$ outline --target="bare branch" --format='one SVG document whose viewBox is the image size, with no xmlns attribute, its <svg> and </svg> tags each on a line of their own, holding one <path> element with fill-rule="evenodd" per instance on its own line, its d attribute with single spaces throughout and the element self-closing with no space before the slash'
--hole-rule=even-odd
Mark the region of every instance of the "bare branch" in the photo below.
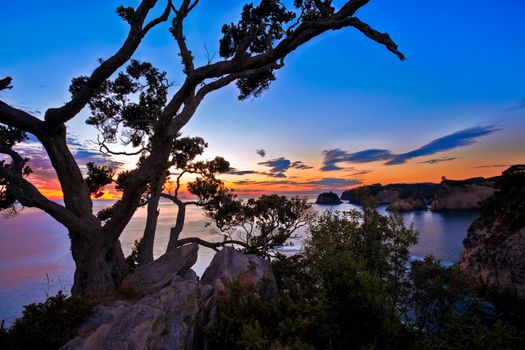
<svg viewBox="0 0 525 350">
<path fill-rule="evenodd" d="M 398 46 L 390 37 L 388 33 L 381 33 L 372 28 L 367 24 L 363 22 L 356 17 L 352 17 L 347 20 L 351 26 L 357 29 L 369 38 L 379 43 L 384 45 L 388 50 L 397 55 L 400 60 L 405 60 L 405 56 L 398 50 Z"/>
<path fill-rule="evenodd" d="M 184 127 L 194 114 L 200 103 L 206 95 L 213 91 L 220 89 L 228 85 L 235 80 L 255 74 L 267 69 L 272 68 L 276 69 L 282 67 L 282 63 L 273 62 L 270 64 L 256 69 L 252 69 L 230 74 L 222 77 L 207 84 L 198 90 L 194 97 L 188 99 L 184 104 L 184 108 L 171 122 L 169 134 L 174 135 L 176 134 Z"/>
<path fill-rule="evenodd" d="M 167 21 L 168 18 L 171 11 L 172 4 L 172 0 L 168 0 L 167 3 L 166 7 L 162 15 L 156 18 L 150 22 L 144 27 L 143 31 L 143 35 L 147 34 L 147 32 L 157 25 L 163 22 Z"/>
<path fill-rule="evenodd" d="M 88 102 L 99 87 L 105 81 L 119 68 L 130 59 L 142 40 L 145 34 L 153 27 L 166 20 L 168 16 L 164 14 L 151 22 L 143 29 L 144 22 L 149 12 L 156 4 L 158 0 L 143 0 L 134 13 L 129 33 L 125 41 L 118 51 L 108 59 L 104 61 L 96 68 L 80 91 L 73 96 L 71 100 L 61 107 L 48 109 L 45 115 L 45 122 L 51 125 L 57 125 L 65 123 L 79 113 Z"/>
<path fill-rule="evenodd" d="M 0 123 L 26 131 L 36 135 L 42 132 L 42 128 L 44 123 L 39 119 L 24 111 L 13 107 L 7 104 L 0 100 Z"/>
<path fill-rule="evenodd" d="M 190 237 L 186 238 L 180 239 L 177 242 L 177 247 L 192 243 L 196 243 L 205 247 L 213 249 L 217 252 L 218 248 L 223 247 L 227 245 L 238 245 L 243 247 L 244 248 L 248 248 L 247 244 L 241 241 L 237 240 L 226 240 L 219 242 L 209 242 L 197 237 Z"/>
<path fill-rule="evenodd" d="M 186 17 L 193 8 L 198 4 L 198 0 L 194 1 L 191 5 L 191 0 L 184 0 L 181 6 L 178 10 L 172 5 L 172 8 L 176 15 L 172 20 L 172 26 L 170 30 L 177 43 L 179 47 L 180 53 L 184 67 L 184 73 L 189 74 L 194 70 L 194 66 L 192 52 L 188 49 L 184 35 L 183 26 L 183 22 Z"/>
</svg>

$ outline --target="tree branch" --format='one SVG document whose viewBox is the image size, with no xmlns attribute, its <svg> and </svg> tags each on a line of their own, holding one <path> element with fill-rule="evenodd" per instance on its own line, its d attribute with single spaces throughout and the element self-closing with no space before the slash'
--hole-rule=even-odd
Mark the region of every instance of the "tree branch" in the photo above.
<svg viewBox="0 0 525 350">
<path fill-rule="evenodd" d="M 4 166 L 0 166 L 0 177 L 5 179 L 9 182 L 7 187 L 10 192 L 23 206 L 30 207 L 36 207 L 46 212 L 71 231 L 78 233 L 89 233 L 88 226 L 78 217 L 66 208 L 55 202 L 51 201 L 42 194 L 36 187 L 23 177 L 22 172 L 25 161 L 18 153 L 11 149 L 0 149 L 0 153 L 9 155 L 13 160 L 13 165 L 12 169 L 8 168 Z"/>
<path fill-rule="evenodd" d="M 79 113 L 88 102 L 103 82 L 107 80 L 112 74 L 126 62 L 130 59 L 142 40 L 145 34 L 152 28 L 162 22 L 167 20 L 170 7 L 168 3 L 167 9 L 162 16 L 152 21 L 143 28 L 144 22 L 149 12 L 156 4 L 158 0 L 143 0 L 134 13 L 129 33 L 125 41 L 118 51 L 112 56 L 100 64 L 93 72 L 81 90 L 72 97 L 72 99 L 63 106 L 58 108 L 51 108 L 46 111 L 45 118 L 46 123 L 53 126 L 65 123 Z"/>
<path fill-rule="evenodd" d="M 172 8 L 176 15 L 172 20 L 172 26 L 170 30 L 178 45 L 180 50 L 180 54 L 184 68 L 184 73 L 189 74 L 194 70 L 194 66 L 192 52 L 188 49 L 184 35 L 183 28 L 183 22 L 186 17 L 193 8 L 198 4 L 198 0 L 195 0 L 193 4 L 190 4 L 192 0 L 184 0 L 181 6 L 178 10 L 171 4 Z"/>
<path fill-rule="evenodd" d="M 170 124 L 169 135 L 175 135 L 187 124 L 206 95 L 213 91 L 220 89 L 228 85 L 237 79 L 247 77 L 251 75 L 270 68 L 277 69 L 282 67 L 282 63 L 273 62 L 270 64 L 256 69 L 252 69 L 230 74 L 222 77 L 214 81 L 204 85 L 203 87 L 198 90 L 194 97 L 188 99 L 184 104 L 183 110 L 173 118 Z"/>
<path fill-rule="evenodd" d="M 44 123 L 39 119 L 24 111 L 13 107 L 7 104 L 0 100 L 0 123 L 26 131 L 36 135 L 42 131 L 42 127 Z"/>
<path fill-rule="evenodd" d="M 180 239 L 177 242 L 177 247 L 192 243 L 196 243 L 205 247 L 213 249 L 217 251 L 219 247 L 223 247 L 230 244 L 238 245 L 243 247 L 244 248 L 248 248 L 248 245 L 244 242 L 236 240 L 226 240 L 219 242 L 209 242 L 197 237 L 190 237 L 186 238 Z"/>
</svg>

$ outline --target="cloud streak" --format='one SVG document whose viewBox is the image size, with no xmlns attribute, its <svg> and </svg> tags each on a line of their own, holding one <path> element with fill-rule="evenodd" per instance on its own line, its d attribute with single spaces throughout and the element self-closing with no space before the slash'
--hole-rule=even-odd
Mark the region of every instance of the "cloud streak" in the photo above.
<svg viewBox="0 0 525 350">
<path fill-rule="evenodd" d="M 427 161 L 418 162 L 418 164 L 435 164 L 441 162 L 445 162 L 454 160 L 459 159 L 456 157 L 441 157 L 443 158 L 438 158 L 426 160 Z"/>
<path fill-rule="evenodd" d="M 493 133 L 501 129 L 493 125 L 471 127 L 436 139 L 414 150 L 405 153 L 395 154 L 388 150 L 384 149 L 369 149 L 351 153 L 345 151 L 338 148 L 324 151 L 323 167 L 319 170 L 326 171 L 343 170 L 339 163 L 367 163 L 379 161 L 386 161 L 385 165 L 396 165 L 405 163 L 411 159 L 430 155 L 474 144 L 479 138 Z"/>
<path fill-rule="evenodd" d="M 291 161 L 283 157 L 279 157 L 274 159 L 258 163 L 258 165 L 263 165 L 270 168 L 268 172 L 263 174 L 276 177 L 286 177 L 285 172 L 290 169 L 297 169 L 302 170 L 311 169 L 312 167 L 305 164 L 301 161 Z"/>
<path fill-rule="evenodd" d="M 328 177 L 327 178 L 315 179 L 303 181 L 285 180 L 265 181 L 245 180 L 241 180 L 233 182 L 234 185 L 245 186 L 273 186 L 280 185 L 303 186 L 309 186 L 319 190 L 332 189 L 344 189 L 353 186 L 358 185 L 363 183 L 360 180 L 356 179 L 336 178 Z"/>
</svg>

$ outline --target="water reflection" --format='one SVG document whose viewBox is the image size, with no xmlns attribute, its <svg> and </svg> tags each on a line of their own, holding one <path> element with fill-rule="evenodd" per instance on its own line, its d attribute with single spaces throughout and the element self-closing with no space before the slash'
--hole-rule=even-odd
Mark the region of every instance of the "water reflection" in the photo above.
<svg viewBox="0 0 525 350">
<path fill-rule="evenodd" d="M 15 218 L 1 219 L 0 234 L 0 319 L 5 319 L 9 323 L 21 314 L 23 304 L 44 301 L 47 295 L 54 295 L 60 290 L 69 290 L 72 284 L 74 265 L 70 254 L 68 237 L 65 229 L 46 214 L 36 209 L 28 208 Z M 401 214 L 406 224 L 413 224 L 420 234 L 419 241 L 411 250 L 413 255 L 420 257 L 431 254 L 446 263 L 457 261 L 462 248 L 462 241 L 470 224 L 479 214 L 469 212 L 461 213 L 436 213 L 429 211 L 418 211 Z M 207 226 L 203 212 L 195 206 L 188 206 L 185 227 L 181 237 L 197 236 L 208 241 L 218 241 L 223 239 L 212 226 Z M 164 252 L 169 238 L 169 230 L 175 221 L 176 207 L 168 201 L 160 202 L 160 212 L 153 256 L 158 257 Z M 143 232 L 146 216 L 146 209 L 140 207 L 121 237 L 122 247 L 126 255 L 130 253 L 135 240 L 140 238 Z M 215 254 L 213 250 L 200 247 L 198 260 L 194 269 L 200 276 Z M 353 205 L 345 203 L 337 206 L 323 206 L 313 205 L 318 211 L 360 209 Z M 293 251 L 302 248 L 302 239 L 298 238 L 287 250 Z M 98 201 L 94 204 L 96 212 L 112 203 L 107 201 Z M 380 213 L 386 213 L 386 207 L 380 207 Z M 305 236 L 303 231 L 300 236 Z"/>
</svg>

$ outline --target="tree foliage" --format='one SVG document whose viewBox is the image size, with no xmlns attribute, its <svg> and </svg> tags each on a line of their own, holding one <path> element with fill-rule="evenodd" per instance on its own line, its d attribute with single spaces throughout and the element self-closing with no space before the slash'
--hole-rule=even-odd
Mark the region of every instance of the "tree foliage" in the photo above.
<svg viewBox="0 0 525 350">
<path fill-rule="evenodd" d="M 219 59 L 211 59 L 197 67 L 186 39 L 184 28 L 185 21 L 199 2 L 194 0 L 142 0 L 134 7 L 118 6 L 117 14 L 130 28 L 120 47 L 111 55 L 100 60 L 93 71 L 72 79 L 70 87 L 71 97 L 63 105 L 47 109 L 42 119 L 0 100 L 0 152 L 8 158 L 0 163 L 0 209 L 11 209 L 20 206 L 36 207 L 46 212 L 67 228 L 72 243 L 71 250 L 77 266 L 73 291 L 81 295 L 99 294 L 103 291 L 112 293 L 128 271 L 118 239 L 138 208 L 147 204 L 148 217 L 144 237 L 155 231 L 159 200 L 171 167 L 196 172 L 201 179 L 191 186 L 199 195 L 202 206 L 217 197 L 230 198 L 225 204 L 233 203 L 230 192 L 211 174 L 223 171 L 225 163 L 216 159 L 214 163 L 200 164 L 191 158 L 205 146 L 202 140 L 181 140 L 181 130 L 191 119 L 206 96 L 233 83 L 237 84 L 241 99 L 259 96 L 275 78 L 275 71 L 282 68 L 287 56 L 312 39 L 328 31 L 352 27 L 404 60 L 389 35 L 375 30 L 354 15 L 368 0 L 344 1 L 337 7 L 330 1 L 296 1 L 288 3 L 275 0 L 264 0 L 244 6 L 238 20 L 224 26 L 218 43 Z M 86 173 L 67 146 L 68 122 L 77 117 L 86 106 L 91 114 L 85 121 L 99 130 L 98 144 L 102 154 L 140 156 L 134 169 L 122 171 L 98 165 L 89 165 Z M 167 74 L 146 61 L 133 57 L 142 41 L 152 30 L 163 27 L 165 22 L 172 23 L 167 28 L 178 46 L 184 77 L 175 88 L 167 79 Z M 26 133 L 31 133 L 41 143 L 55 170 L 64 199 L 64 205 L 50 200 L 28 178 L 27 160 L 23 159 L 15 149 L 16 143 L 22 141 Z M 99 197 L 111 180 L 122 193 L 122 200 L 97 214 L 93 213 L 92 197 Z M 2 79 L 2 90 L 12 88 L 10 77 Z M 145 251 L 150 251 L 151 240 L 144 240 Z M 191 162 L 195 168 L 186 167 Z"/>
<path fill-rule="evenodd" d="M 272 262 L 280 293 L 274 298 L 240 287 L 234 280 L 229 293 L 220 299 L 215 323 L 208 327 L 207 334 L 213 348 L 222 349 L 440 349 L 484 349 L 488 348 L 509 349 L 521 348 L 525 337 L 523 330 L 507 322 L 501 314 L 487 307 L 471 294 L 457 267 L 444 267 L 432 257 L 412 264 L 411 270 L 406 269 L 409 264 L 407 249 L 414 241 L 414 231 L 409 228 L 400 229 L 397 225 L 388 224 L 389 217 L 381 217 L 372 206 L 363 212 L 325 213 L 310 227 L 310 238 L 303 253 L 287 257 L 281 255 Z M 390 244 L 394 237 L 401 239 L 399 244 Z M 384 237 L 378 240 L 377 231 Z"/>
<path fill-rule="evenodd" d="M 271 195 L 263 195 L 258 198 L 251 198 L 244 201 L 226 192 L 226 196 L 218 197 L 203 207 L 206 214 L 220 230 L 227 240 L 235 240 L 241 242 L 245 253 L 255 254 L 268 258 L 276 254 L 275 249 L 289 243 L 290 239 L 297 238 L 294 234 L 301 228 L 312 222 L 315 217 L 315 213 L 305 198 L 295 197 L 289 198 L 275 194 Z"/>
</svg>

